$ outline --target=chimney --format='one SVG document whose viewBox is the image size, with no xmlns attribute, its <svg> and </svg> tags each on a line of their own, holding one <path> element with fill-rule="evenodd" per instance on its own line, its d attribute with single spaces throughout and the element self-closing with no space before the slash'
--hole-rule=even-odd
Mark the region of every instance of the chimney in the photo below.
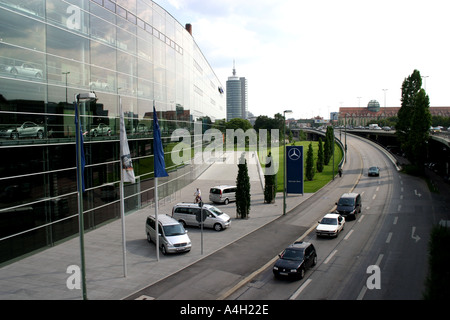
<svg viewBox="0 0 450 320">
<path fill-rule="evenodd" d="M 189 23 L 187 23 L 185 27 L 185 28 L 190 34 L 192 37 L 192 25 Z"/>
</svg>

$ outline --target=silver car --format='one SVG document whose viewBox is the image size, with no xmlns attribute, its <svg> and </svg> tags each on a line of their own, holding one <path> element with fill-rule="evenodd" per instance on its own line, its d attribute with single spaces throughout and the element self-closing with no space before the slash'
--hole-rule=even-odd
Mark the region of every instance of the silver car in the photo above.
<svg viewBox="0 0 450 320">
<path fill-rule="evenodd" d="M 14 140 L 21 138 L 28 137 L 34 137 L 40 139 L 44 139 L 44 127 L 33 122 L 28 121 L 19 126 L 12 126 L 0 129 L 0 137 L 7 138 Z"/>
<path fill-rule="evenodd" d="M 202 208 L 197 204 L 191 203 L 179 203 L 173 207 L 172 212 L 172 217 L 181 223 L 185 226 L 200 226 L 200 222 L 196 219 L 201 215 L 201 211 L 203 208 L 203 214 L 205 215 L 205 219 L 203 223 L 204 227 L 211 228 L 217 231 L 220 231 L 227 228 L 231 226 L 231 220 L 229 216 L 216 207 L 208 204 L 204 204 Z"/>
<path fill-rule="evenodd" d="M 1 71 L 10 73 L 10 74 L 15 76 L 19 75 L 22 76 L 33 77 L 37 79 L 42 79 L 43 77 L 43 73 L 42 69 L 40 69 L 36 68 L 36 66 L 30 63 L 23 63 L 22 65 L 18 66 L 11 66 L 3 65 L 0 67 Z"/>
<path fill-rule="evenodd" d="M 100 123 L 98 126 L 90 130 L 90 136 L 96 137 L 99 136 L 111 136 L 111 128 L 105 124 L 104 123 Z"/>
<path fill-rule="evenodd" d="M 164 255 L 168 253 L 189 252 L 191 249 L 192 244 L 183 225 L 174 219 L 164 214 L 162 215 L 158 215 L 158 222 L 159 246 L 161 251 Z M 146 232 L 148 242 L 156 242 L 156 219 L 154 215 L 151 215 L 147 217 L 145 230 Z"/>
</svg>

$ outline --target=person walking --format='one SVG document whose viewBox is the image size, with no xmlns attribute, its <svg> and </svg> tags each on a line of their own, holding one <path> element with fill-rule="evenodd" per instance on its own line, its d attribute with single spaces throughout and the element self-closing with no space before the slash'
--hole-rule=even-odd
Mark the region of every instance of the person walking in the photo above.
<svg viewBox="0 0 450 320">
<path fill-rule="evenodd" d="M 201 200 L 201 191 L 198 187 L 194 193 L 195 199 L 195 203 L 197 203 L 201 202 L 202 198 Z"/>
</svg>

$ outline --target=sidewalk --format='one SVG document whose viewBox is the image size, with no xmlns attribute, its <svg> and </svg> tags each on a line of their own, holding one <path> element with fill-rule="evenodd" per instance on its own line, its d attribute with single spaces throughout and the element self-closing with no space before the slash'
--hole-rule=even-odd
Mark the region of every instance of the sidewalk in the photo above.
<svg viewBox="0 0 450 320">
<path fill-rule="evenodd" d="M 190 253 L 165 256 L 159 253 L 159 262 L 157 259 L 155 245 L 147 242 L 145 232 L 145 221 L 147 216 L 155 211 L 154 206 L 144 208 L 126 216 L 126 258 L 127 276 L 124 277 L 122 237 L 122 221 L 118 220 L 97 229 L 85 233 L 86 289 L 88 299 L 121 299 L 178 271 L 200 260 L 263 226 L 282 215 L 283 203 L 282 194 L 279 193 L 275 203 L 265 205 L 259 165 L 250 158 L 248 168 L 251 184 L 251 198 L 252 202 L 249 220 L 236 219 L 235 203 L 217 206 L 232 218 L 231 227 L 220 232 L 208 229 L 203 230 L 203 254 L 201 254 L 201 234 L 198 228 L 188 228 L 188 234 L 192 242 L 192 249 Z M 71 274 L 65 272 L 70 265 L 80 265 L 80 251 L 79 238 L 76 237 L 61 244 L 6 266 L 0 269 L 0 300 L 82 300 L 82 291 L 77 289 L 69 290 L 66 283 Z M 172 206 L 179 202 L 192 202 L 195 189 L 200 188 L 205 202 L 209 203 L 208 196 L 209 188 L 221 184 L 235 184 L 238 166 L 224 162 L 217 162 L 209 167 L 196 181 L 176 192 L 173 198 L 160 201 L 158 213 L 171 215 Z M 311 196 L 311 194 L 304 195 L 287 195 L 287 212 Z M 227 152 L 227 158 L 233 155 Z"/>
</svg>

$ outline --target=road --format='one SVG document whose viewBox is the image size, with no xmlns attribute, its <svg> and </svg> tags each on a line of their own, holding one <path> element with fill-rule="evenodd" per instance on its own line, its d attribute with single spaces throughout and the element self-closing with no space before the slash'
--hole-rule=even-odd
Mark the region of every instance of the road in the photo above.
<svg viewBox="0 0 450 320">
<path fill-rule="evenodd" d="M 210 300 L 215 299 L 275 300 L 362 299 L 421 299 L 427 270 L 427 244 L 432 224 L 438 223 L 443 214 L 433 202 L 432 196 L 423 180 L 398 173 L 390 161 L 381 151 L 359 138 L 347 136 L 347 141 L 349 153 L 342 178 L 338 178 L 286 215 L 183 270 L 153 285 L 143 289 L 127 299 L 133 299 L 141 295 L 145 295 L 160 299 Z M 273 261 L 286 246 L 298 239 L 314 242 L 318 253 L 318 263 L 301 281 L 287 281 L 275 279 L 272 274 Z M 341 193 L 352 191 L 362 194 L 363 210 L 354 221 L 347 221 L 343 232 L 335 239 L 322 239 L 315 236 L 314 227 L 322 216 L 332 210 Z M 380 177 L 367 177 L 367 168 L 374 165 L 381 168 Z M 372 281 L 377 274 L 366 270 L 378 270 L 379 277 Z M 373 283 L 379 284 L 381 289 L 371 288 Z"/>
<path fill-rule="evenodd" d="M 272 273 L 272 265 L 229 298 L 251 300 L 274 299 L 307 300 L 355 300 L 370 299 L 385 300 L 404 299 L 411 300 L 422 299 L 427 269 L 427 245 L 431 227 L 443 217 L 436 207 L 426 184 L 421 179 L 398 173 L 387 158 L 378 150 L 360 139 L 349 138 L 349 153 L 353 162 L 351 170 L 359 170 L 354 161 L 359 157 L 363 170 L 362 175 L 354 190 L 363 196 L 363 209 L 359 217 L 353 221 L 346 221 L 345 230 L 335 239 L 317 238 L 313 230 L 303 240 L 313 242 L 318 252 L 318 264 L 300 281 L 286 281 L 275 279 Z M 380 177 L 367 177 L 367 169 L 371 166 L 381 167 Z M 374 287 L 376 271 L 379 276 L 379 288 Z"/>
</svg>

